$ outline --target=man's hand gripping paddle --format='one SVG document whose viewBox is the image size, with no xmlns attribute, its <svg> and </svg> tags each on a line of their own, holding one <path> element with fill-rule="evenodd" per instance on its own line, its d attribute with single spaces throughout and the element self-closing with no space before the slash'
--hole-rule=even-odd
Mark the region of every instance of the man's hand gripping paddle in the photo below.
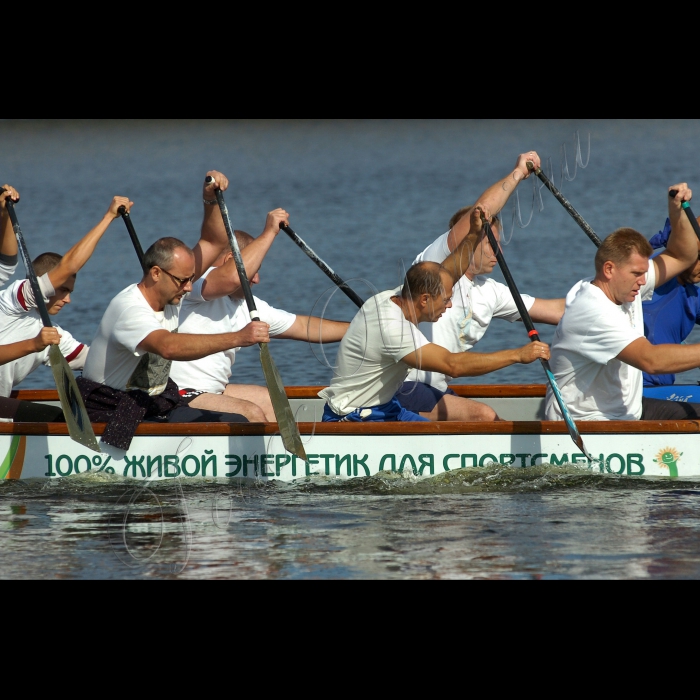
<svg viewBox="0 0 700 700">
<path fill-rule="evenodd" d="M 261 364 L 284 445 L 287 451 L 306 462 L 308 460 L 294 416 L 280 375 L 271 356 L 268 344 L 260 343 Z M 245 268 L 240 248 L 235 235 L 223 194 L 220 189 L 216 189 L 216 196 L 233 253 L 238 274 L 252 321 L 259 321 L 260 319 Z M 210 184 L 214 179 L 208 178 Z"/>
<path fill-rule="evenodd" d="M 697 220 L 692 210 L 689 202 L 684 202 L 682 207 L 685 211 L 696 234 L 700 241 L 700 225 Z M 678 190 L 672 190 L 668 193 L 671 199 L 675 199 L 678 194 Z"/>
<path fill-rule="evenodd" d="M 51 366 L 67 426 L 72 439 L 90 450 L 100 453 L 100 449 L 74 375 L 59 347 L 52 344 L 49 348 L 49 355 Z M 53 327 L 24 239 L 15 210 L 13 202 L 8 198 L 5 203 L 17 240 L 19 249 L 43 324 L 48 328 Z"/>
<path fill-rule="evenodd" d="M 497 257 L 499 265 L 516 304 L 522 320 L 528 332 L 531 342 L 541 342 L 540 338 L 508 267 L 498 242 L 495 237 L 488 221 L 484 221 L 484 228 L 490 244 Z M 546 359 L 541 360 L 548 382 L 556 399 L 567 426 L 570 436 L 583 455 L 592 463 L 596 462 L 586 449 L 581 436 L 566 406 L 549 363 Z"/>
</svg>

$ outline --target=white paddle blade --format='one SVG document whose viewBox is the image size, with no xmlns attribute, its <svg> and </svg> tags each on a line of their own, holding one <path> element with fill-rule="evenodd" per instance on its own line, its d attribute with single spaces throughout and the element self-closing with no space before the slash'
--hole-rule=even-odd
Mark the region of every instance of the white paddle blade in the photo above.
<svg viewBox="0 0 700 700">
<path fill-rule="evenodd" d="M 281 436 L 286 450 L 306 463 L 308 459 L 301 438 L 281 377 L 272 358 L 267 344 L 261 344 L 261 363 L 274 411 L 279 427 Z"/>
<path fill-rule="evenodd" d="M 87 448 L 97 453 L 101 452 L 82 398 L 76 383 L 74 375 L 58 346 L 51 346 L 49 352 L 50 361 L 69 433 L 72 439 Z"/>
</svg>

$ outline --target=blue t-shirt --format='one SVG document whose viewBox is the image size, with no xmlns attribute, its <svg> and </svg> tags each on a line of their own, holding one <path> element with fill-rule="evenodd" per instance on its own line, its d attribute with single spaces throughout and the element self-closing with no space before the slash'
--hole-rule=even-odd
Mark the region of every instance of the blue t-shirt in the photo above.
<svg viewBox="0 0 700 700">
<path fill-rule="evenodd" d="M 693 284 L 682 285 L 675 278 L 656 289 L 652 300 L 643 304 L 646 337 L 654 345 L 674 344 L 679 346 L 688 338 L 696 324 L 700 324 L 700 298 L 698 288 Z M 671 386 L 675 384 L 676 375 L 660 375 L 652 376 L 644 373 L 644 387 Z"/>
</svg>

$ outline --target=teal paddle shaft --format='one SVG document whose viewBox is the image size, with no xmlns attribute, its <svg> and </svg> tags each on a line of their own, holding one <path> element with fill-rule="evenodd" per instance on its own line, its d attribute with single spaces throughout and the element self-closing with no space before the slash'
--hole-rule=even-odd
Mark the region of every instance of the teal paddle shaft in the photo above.
<svg viewBox="0 0 700 700">
<path fill-rule="evenodd" d="M 499 244 L 494 235 L 491 226 L 488 222 L 484 222 L 484 228 L 490 244 L 497 257 L 499 265 L 516 304 L 522 320 L 528 332 L 531 342 L 542 342 L 515 282 L 511 274 Z M 541 360 L 548 382 L 556 399 L 572 440 L 591 463 L 595 461 L 586 449 L 581 436 L 572 417 L 565 404 L 549 362 L 545 359 Z"/>
</svg>

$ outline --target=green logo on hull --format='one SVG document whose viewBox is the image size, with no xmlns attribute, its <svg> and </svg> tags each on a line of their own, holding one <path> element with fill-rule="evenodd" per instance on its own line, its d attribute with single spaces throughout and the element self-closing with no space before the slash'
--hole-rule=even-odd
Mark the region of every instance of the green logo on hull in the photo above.
<svg viewBox="0 0 700 700">
<path fill-rule="evenodd" d="M 679 476 L 678 467 L 678 463 L 683 455 L 683 453 L 679 453 L 675 448 L 668 447 L 663 449 L 657 456 L 657 458 L 653 461 L 661 466 L 659 467 L 669 469 L 669 475 L 676 478 Z"/>
</svg>

